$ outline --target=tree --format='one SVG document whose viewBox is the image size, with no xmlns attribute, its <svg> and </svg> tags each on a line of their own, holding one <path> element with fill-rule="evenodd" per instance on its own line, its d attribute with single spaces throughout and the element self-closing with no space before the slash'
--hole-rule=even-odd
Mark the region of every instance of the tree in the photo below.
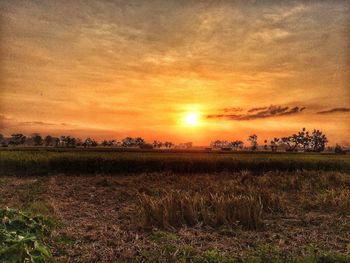
<svg viewBox="0 0 350 263">
<path fill-rule="evenodd" d="M 134 141 L 133 138 L 129 137 L 127 137 L 123 139 L 122 142 L 122 146 L 125 147 L 130 147 L 134 145 Z"/>
<path fill-rule="evenodd" d="M 2 147 L 7 147 L 8 146 L 5 138 L 1 133 L 0 136 L 0 143 Z"/>
<path fill-rule="evenodd" d="M 38 146 L 43 144 L 43 140 L 40 134 L 34 133 L 31 137 L 33 141 L 35 146 Z"/>
<path fill-rule="evenodd" d="M 346 153 L 339 144 L 336 144 L 335 149 L 334 150 L 335 154 L 345 154 Z"/>
<path fill-rule="evenodd" d="M 267 151 L 268 149 L 267 141 L 265 138 L 264 143 L 264 150 Z"/>
<path fill-rule="evenodd" d="M 49 146 L 53 143 L 54 139 L 52 136 L 48 135 L 44 138 L 44 144 L 45 146 Z"/>
<path fill-rule="evenodd" d="M 58 147 L 60 143 L 60 138 L 53 138 L 54 146 L 54 147 Z"/>
<path fill-rule="evenodd" d="M 145 144 L 145 140 L 143 138 L 139 137 L 138 137 L 134 139 L 134 143 L 135 145 L 140 147 L 141 146 Z"/>
<path fill-rule="evenodd" d="M 296 134 L 286 137 L 282 137 L 280 141 L 288 147 L 285 151 L 297 151 L 298 149 L 302 149 L 305 151 L 314 151 L 319 152 L 324 150 L 325 146 L 328 141 L 325 135 L 320 131 L 315 129 L 312 133 L 312 135 L 311 136 L 307 130 L 304 127 L 301 131 Z"/>
<path fill-rule="evenodd" d="M 17 145 L 24 144 L 26 139 L 26 135 L 25 137 L 23 134 L 17 133 L 19 134 L 13 134 L 12 133 L 11 138 L 9 142 L 10 145 Z"/>
<path fill-rule="evenodd" d="M 319 152 L 324 151 L 326 145 L 328 141 L 327 137 L 319 130 L 314 129 L 314 130 L 312 133 L 311 140 L 311 144 L 313 151 Z"/>
<path fill-rule="evenodd" d="M 166 141 L 165 143 L 164 141 L 164 145 L 166 148 L 170 148 L 173 147 L 174 144 L 172 142 Z"/>
<path fill-rule="evenodd" d="M 98 145 L 96 141 L 95 140 L 91 138 L 87 138 L 82 145 L 86 148 L 87 147 L 96 147 Z"/>
<path fill-rule="evenodd" d="M 286 151 L 296 151 L 296 149 L 298 145 L 296 140 L 296 136 L 292 135 L 294 136 L 282 137 L 281 140 L 282 144 L 286 145 L 287 146 Z"/>
<path fill-rule="evenodd" d="M 238 150 L 238 149 L 242 150 L 244 145 L 243 141 L 237 140 L 233 141 L 230 143 L 231 148 L 234 150 Z"/>
<path fill-rule="evenodd" d="M 251 144 L 251 149 L 252 151 L 256 151 L 258 148 L 258 144 L 257 140 L 258 138 L 256 134 L 252 134 L 254 135 L 250 135 L 248 139 L 248 140 Z"/>
<path fill-rule="evenodd" d="M 78 138 L 76 140 L 76 144 L 74 145 L 78 146 L 82 146 L 83 142 L 82 143 L 82 139 Z"/>
<path fill-rule="evenodd" d="M 76 145 L 76 139 L 74 137 L 66 136 L 61 136 L 60 139 L 60 144 L 64 145 L 62 146 L 71 147 L 75 147 Z"/>
<path fill-rule="evenodd" d="M 107 146 L 110 147 L 114 145 L 115 144 L 115 140 L 103 140 L 101 144 L 102 146 L 107 147 Z"/>
<path fill-rule="evenodd" d="M 154 140 L 152 144 L 153 148 L 161 148 L 163 145 L 163 143 L 157 140 Z"/>
<path fill-rule="evenodd" d="M 270 141 L 270 147 L 272 151 L 273 152 L 277 152 L 277 151 L 279 144 L 280 139 L 275 137 L 274 139 Z"/>
<path fill-rule="evenodd" d="M 213 148 L 220 149 L 224 148 L 231 147 L 229 143 L 227 141 L 223 140 L 216 140 L 212 142 L 211 143 L 211 147 Z"/>
</svg>

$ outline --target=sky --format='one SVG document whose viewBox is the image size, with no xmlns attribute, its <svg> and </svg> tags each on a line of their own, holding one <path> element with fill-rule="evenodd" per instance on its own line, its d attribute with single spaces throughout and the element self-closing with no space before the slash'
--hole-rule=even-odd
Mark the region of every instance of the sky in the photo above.
<svg viewBox="0 0 350 263">
<path fill-rule="evenodd" d="M 82 138 L 93 137 L 99 140 L 115 138 L 119 140 L 127 136 L 140 136 L 149 141 L 156 139 L 172 141 L 178 143 L 191 141 L 196 145 L 206 145 L 214 139 L 246 141 L 250 134 L 256 133 L 260 141 L 274 137 L 286 136 L 298 131 L 304 127 L 310 130 L 319 129 L 326 134 L 331 144 L 339 143 L 350 146 L 350 1 L 271 1 L 131 0 L 126 1 L 100 0 L 36 0 L 30 1 L 0 0 L 0 133 L 7 135 L 16 132 L 28 134 L 38 132 L 44 135 L 70 135 Z"/>
</svg>

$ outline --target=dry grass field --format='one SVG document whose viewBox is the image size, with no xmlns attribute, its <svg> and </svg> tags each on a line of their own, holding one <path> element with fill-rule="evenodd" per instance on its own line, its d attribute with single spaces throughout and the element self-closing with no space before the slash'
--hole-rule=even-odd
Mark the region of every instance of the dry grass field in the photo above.
<svg viewBox="0 0 350 263">
<path fill-rule="evenodd" d="M 56 227 L 47 243 L 53 255 L 54 260 L 58 262 L 315 262 L 349 262 L 350 244 L 350 174 L 343 172 L 321 171 L 267 172 L 258 174 L 245 170 L 238 172 L 231 172 L 192 174 L 175 174 L 171 172 L 130 174 L 122 176 L 102 175 L 74 175 L 58 174 L 46 176 L 0 176 L 0 207 L 8 206 L 35 214 L 42 214 L 52 219 L 56 223 Z"/>
</svg>

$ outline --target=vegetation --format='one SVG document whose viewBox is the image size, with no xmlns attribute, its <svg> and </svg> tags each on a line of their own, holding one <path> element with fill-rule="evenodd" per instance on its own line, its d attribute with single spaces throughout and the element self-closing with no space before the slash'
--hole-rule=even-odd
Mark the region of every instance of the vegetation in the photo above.
<svg viewBox="0 0 350 263">
<path fill-rule="evenodd" d="M 248 141 L 249 141 L 251 145 L 251 149 L 252 151 L 256 151 L 258 148 L 258 141 L 257 143 L 258 138 L 257 135 L 253 134 L 254 135 L 250 135 L 248 139 Z"/>
<path fill-rule="evenodd" d="M 3 147 L 25 145 L 29 146 L 62 147 L 70 148 L 81 147 L 87 148 L 100 146 L 107 147 L 130 148 L 153 149 L 158 149 L 162 148 L 169 149 L 177 147 L 178 148 L 192 148 L 192 142 L 176 145 L 169 141 L 162 142 L 154 139 L 153 143 L 147 143 L 144 138 L 138 137 L 134 138 L 130 137 L 126 137 L 120 141 L 114 140 L 104 140 L 100 143 L 90 137 L 83 140 L 79 138 L 75 138 L 70 136 L 61 136 L 57 138 L 47 135 L 44 139 L 37 133 L 33 134 L 28 138 L 22 134 L 12 134 L 10 138 L 6 138 L 0 133 L 0 142 Z M 264 145 L 262 149 L 267 152 L 270 146 L 271 152 L 276 152 L 280 145 L 288 152 L 295 152 L 299 151 L 308 152 L 320 152 L 324 151 L 329 139 L 319 130 L 314 129 L 312 133 L 303 128 L 300 132 L 281 138 L 273 138 L 268 147 L 267 140 L 264 140 Z M 244 150 L 256 151 L 259 149 L 258 144 L 258 136 L 255 134 L 248 136 L 248 140 L 250 143 L 250 147 L 244 148 L 244 143 L 240 140 L 229 141 L 225 140 L 214 140 L 210 145 L 212 149 L 231 150 L 236 151 L 246 149 Z M 340 146 L 336 146 L 336 153 L 340 153 L 343 152 L 338 150 Z"/>
<path fill-rule="evenodd" d="M 42 244 L 50 248 L 54 260 L 61 262 L 109 262 L 113 259 L 118 262 L 269 262 L 275 263 L 284 262 L 349 262 L 350 242 L 348 235 L 350 228 L 349 192 L 350 184 L 349 173 L 342 173 L 331 171 L 319 171 L 267 172 L 259 174 L 244 170 L 236 173 L 185 174 L 161 173 L 147 173 L 136 176 L 112 176 L 100 175 L 92 176 L 56 175 L 41 177 L 0 177 L 0 207 L 7 206 L 52 214 L 66 224 L 48 236 L 42 238 Z M 346 157 L 331 155 L 337 158 Z"/>
<path fill-rule="evenodd" d="M 59 173 L 82 174 L 117 174 L 151 172 L 166 172 L 171 171 L 175 173 L 208 173 L 213 172 L 249 170 L 260 174 L 267 171 L 281 171 L 316 170 L 350 171 L 350 155 L 333 155 L 301 154 L 275 154 L 223 153 L 183 152 L 177 153 L 176 151 L 170 152 L 109 152 L 87 151 L 73 149 L 62 151 L 33 150 L 21 151 L 12 151 L 4 150 L 0 151 L 0 170 L 3 175 L 7 174 L 11 175 L 15 174 L 40 175 Z"/>
<path fill-rule="evenodd" d="M 268 244 L 260 245 L 257 248 L 255 252 L 248 255 L 238 255 L 234 256 L 224 252 L 221 252 L 215 249 L 211 249 L 204 252 L 199 252 L 191 246 L 182 244 L 178 245 L 178 237 L 173 234 L 157 230 L 152 232 L 151 236 L 154 246 L 151 250 L 147 250 L 141 251 L 140 255 L 135 262 L 171 262 L 214 263 L 346 263 L 350 262 L 350 256 L 339 253 L 323 251 L 313 246 L 306 246 L 302 248 L 303 252 L 302 256 L 297 254 L 285 251 L 281 251 L 277 246 Z"/>
<path fill-rule="evenodd" d="M 165 227 L 186 225 L 193 226 L 201 223 L 208 226 L 217 227 L 224 225 L 233 226 L 239 224 L 249 229 L 259 229 L 262 225 L 262 216 L 263 204 L 260 196 L 248 195 L 220 194 L 212 194 L 209 192 L 199 194 L 180 191 L 169 191 L 163 198 L 151 197 L 145 195 L 141 195 L 140 199 L 146 226 L 150 226 Z"/>
<path fill-rule="evenodd" d="M 51 222 L 42 216 L 32 216 L 29 214 L 19 211 L 7 208 L 5 209 L 0 209 L 0 256 L 1 262 L 8 263 L 17 262 L 47 262 L 52 257 L 50 251 L 45 245 L 44 239 L 50 236 L 50 233 L 53 226 Z"/>
<path fill-rule="evenodd" d="M 346 153 L 342 148 L 340 145 L 336 144 L 335 149 L 334 150 L 335 154 L 345 154 Z"/>
</svg>

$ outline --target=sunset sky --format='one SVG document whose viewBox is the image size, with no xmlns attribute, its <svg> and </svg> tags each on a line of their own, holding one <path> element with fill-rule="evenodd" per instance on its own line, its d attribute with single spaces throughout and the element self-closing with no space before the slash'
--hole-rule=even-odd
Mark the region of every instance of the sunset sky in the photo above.
<svg viewBox="0 0 350 263">
<path fill-rule="evenodd" d="M 166 0 L 153 1 L 129 0 L 125 1 L 99 0 L 38 0 L 34 1 L 0 0 L 0 133 L 8 135 L 14 132 L 60 135 L 71 135 L 83 138 L 91 136 L 99 140 L 107 138 L 121 139 L 126 136 L 140 136 L 151 142 L 153 139 L 170 140 L 177 143 L 191 141 L 196 145 L 205 145 L 215 139 L 240 139 L 246 141 L 249 134 L 256 133 L 260 142 L 271 137 L 288 135 L 304 127 L 308 129 L 319 128 L 329 137 L 330 144 L 341 143 L 350 147 L 350 1 L 234 1 Z"/>
</svg>

